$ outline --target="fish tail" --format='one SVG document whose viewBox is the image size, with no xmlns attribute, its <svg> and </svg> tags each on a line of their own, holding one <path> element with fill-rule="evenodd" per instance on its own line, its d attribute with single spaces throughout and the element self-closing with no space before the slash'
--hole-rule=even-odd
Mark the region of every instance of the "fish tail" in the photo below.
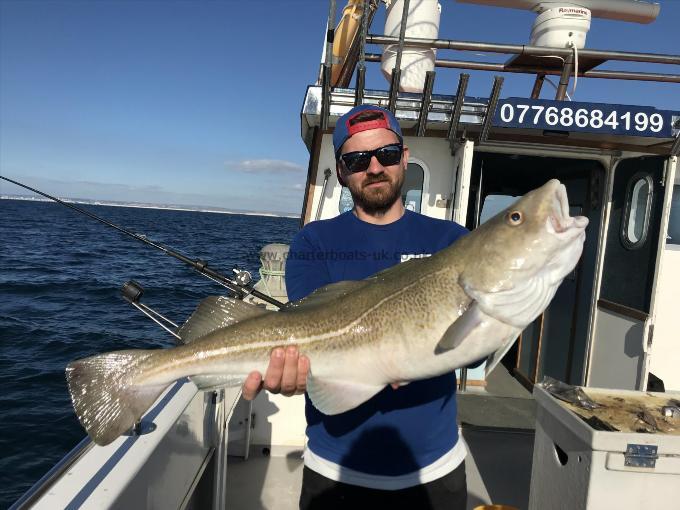
<svg viewBox="0 0 680 510">
<path fill-rule="evenodd" d="M 134 377 L 138 372 L 139 366 L 157 352 L 152 350 L 122 350 L 94 356 L 71 362 L 66 369 L 66 377 L 72 402 L 79 421 L 96 444 L 107 445 L 132 427 L 137 422 L 168 385 L 168 383 L 149 385 L 134 384 Z"/>
</svg>

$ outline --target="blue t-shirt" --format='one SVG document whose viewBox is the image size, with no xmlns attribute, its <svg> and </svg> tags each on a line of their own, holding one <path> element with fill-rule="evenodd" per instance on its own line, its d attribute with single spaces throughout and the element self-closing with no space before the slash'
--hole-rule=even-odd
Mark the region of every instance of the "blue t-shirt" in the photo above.
<svg viewBox="0 0 680 510">
<path fill-rule="evenodd" d="M 412 472 L 427 466 L 452 449 L 458 440 L 456 420 L 456 374 L 452 372 L 434 378 L 413 382 L 396 390 L 389 386 L 359 407 L 338 415 L 328 416 L 318 411 L 306 395 L 306 408 L 308 448 L 318 456 L 350 469 L 375 475 L 396 476 Z M 322 286 L 344 280 L 360 280 L 410 258 L 428 256 L 448 246 L 468 231 L 454 222 L 435 219 L 406 210 L 401 219 L 388 225 L 374 225 L 361 221 L 350 211 L 332 219 L 309 223 L 295 237 L 291 245 L 286 266 L 286 284 L 290 301 L 299 300 Z"/>
</svg>

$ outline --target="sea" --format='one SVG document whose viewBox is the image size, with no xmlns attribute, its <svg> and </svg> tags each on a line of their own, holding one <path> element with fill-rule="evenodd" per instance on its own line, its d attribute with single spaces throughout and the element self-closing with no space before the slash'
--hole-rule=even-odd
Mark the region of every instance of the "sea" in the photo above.
<svg viewBox="0 0 680 510">
<path fill-rule="evenodd" d="M 178 324 L 186 320 L 201 299 L 211 295 L 225 294 L 226 289 L 209 280 L 176 259 L 56 203 L 12 200 L 0 200 L 0 508 L 6 508 L 14 502 L 86 435 L 72 410 L 63 371 L 70 361 L 110 350 L 172 346 L 174 338 L 121 298 L 121 286 L 133 279 L 144 287 L 143 302 Z M 234 267 L 247 270 L 258 279 L 259 250 L 268 243 L 289 243 L 299 228 L 299 219 L 294 218 L 123 207 L 81 205 L 86 209 L 107 220 L 169 247 L 191 258 L 207 261 L 212 268 L 229 275 Z"/>
</svg>

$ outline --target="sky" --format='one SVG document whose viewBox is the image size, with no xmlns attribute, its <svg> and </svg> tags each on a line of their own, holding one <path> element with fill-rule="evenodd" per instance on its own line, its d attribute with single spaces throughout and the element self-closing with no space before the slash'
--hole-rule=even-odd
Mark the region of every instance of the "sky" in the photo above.
<svg viewBox="0 0 680 510">
<path fill-rule="evenodd" d="M 318 73 L 329 3 L 323 0 L 210 0 L 0 0 L 0 173 L 63 197 L 199 206 L 300 214 L 309 154 L 300 137 L 300 111 L 307 86 L 314 83 Z M 440 38 L 519 44 L 527 44 L 535 13 L 441 0 Z M 679 54 L 680 0 L 661 1 L 661 15 L 653 24 L 645 25 L 593 19 L 586 48 Z M 680 110 L 680 85 L 580 79 L 574 100 L 646 105 Z M 529 95 L 533 81 L 532 77 L 508 73 L 501 97 Z M 602 68 L 680 74 L 680 66 L 642 65 L 611 61 Z M 434 93 L 454 94 L 460 70 L 438 69 Z M 467 95 L 489 96 L 493 74 L 473 71 Z M 439 51 L 438 58 L 503 62 L 506 56 Z M 377 64 L 368 64 L 367 87 L 387 89 Z M 24 194 L 19 188 L 0 180 L 0 194 Z M 381 33 L 385 17 L 382 6 L 371 31 Z M 552 99 L 555 93 L 545 83 L 542 97 Z M 367 52 L 378 52 L 381 48 L 368 46 Z M 338 13 L 345 4 L 338 0 Z"/>
</svg>

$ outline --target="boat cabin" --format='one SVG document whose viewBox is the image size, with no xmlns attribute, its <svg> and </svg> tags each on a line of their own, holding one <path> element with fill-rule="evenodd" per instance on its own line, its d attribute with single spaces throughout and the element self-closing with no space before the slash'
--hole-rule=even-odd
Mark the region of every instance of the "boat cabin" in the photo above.
<svg viewBox="0 0 680 510">
<path fill-rule="evenodd" d="M 575 29 L 588 13 L 564 14 L 569 33 L 560 24 L 541 32 L 537 29 L 549 21 L 537 19 L 532 36 L 535 47 L 439 40 L 435 34 L 408 36 L 411 17 L 438 25 L 437 3 L 400 1 L 389 4 L 386 32 L 392 15 L 408 13 L 402 26 L 392 26 L 393 36 L 368 35 L 362 40 L 362 26 L 356 26 L 357 38 L 350 38 L 350 10 L 363 8 L 350 1 L 334 35 L 343 49 L 327 48 L 318 83 L 307 88 L 302 110 L 302 137 L 311 153 L 302 222 L 330 218 L 352 207 L 350 192 L 337 181 L 332 142 L 333 123 L 356 104 L 374 104 L 391 110 L 399 120 L 411 155 L 402 197 L 405 207 L 433 217 L 455 221 L 472 230 L 520 196 L 555 177 L 567 187 L 572 213 L 590 218 L 583 255 L 576 270 L 564 281 L 548 309 L 523 332 L 515 347 L 504 356 L 503 364 L 528 388 L 547 375 L 571 384 L 626 389 L 646 389 L 651 371 L 654 380 L 661 379 L 668 389 L 680 389 L 680 375 L 671 362 L 678 352 L 674 333 L 680 325 L 672 311 L 673 282 L 680 274 L 680 263 L 673 239 L 680 213 L 672 210 L 677 156 L 680 151 L 680 111 L 661 110 L 651 106 L 592 103 L 567 100 L 569 81 L 584 77 L 600 79 L 680 82 L 680 76 L 600 70 L 601 65 L 618 61 L 679 64 L 678 57 L 580 49 L 586 36 Z M 525 97 L 502 98 L 503 76 L 489 76 L 489 98 L 466 96 L 469 75 L 461 71 L 455 96 L 432 94 L 436 74 L 450 68 L 536 75 L 534 85 Z M 485 64 L 430 58 L 429 67 L 423 65 L 423 52 L 432 48 L 495 52 L 510 55 L 506 64 Z M 362 90 L 369 62 L 381 62 L 385 74 L 386 54 L 394 64 L 393 52 L 405 67 L 392 69 L 389 90 Z M 619 2 L 622 11 L 617 19 L 645 22 L 656 16 L 658 6 L 636 2 Z M 561 77 L 554 98 L 540 99 L 542 86 L 549 74 Z M 545 18 L 551 10 L 537 2 L 517 2 L 520 9 L 530 6 Z M 364 44 L 388 44 L 383 55 L 365 54 Z M 368 2 L 361 21 L 368 25 L 378 2 Z M 467 375 L 468 384 L 484 384 L 483 369 Z M 562 57 L 557 64 L 546 65 L 545 52 Z M 357 75 L 352 89 L 348 78 L 348 67 Z M 599 13 L 596 1 L 591 15 Z M 490 0 L 478 3 L 504 4 Z"/>
</svg>

